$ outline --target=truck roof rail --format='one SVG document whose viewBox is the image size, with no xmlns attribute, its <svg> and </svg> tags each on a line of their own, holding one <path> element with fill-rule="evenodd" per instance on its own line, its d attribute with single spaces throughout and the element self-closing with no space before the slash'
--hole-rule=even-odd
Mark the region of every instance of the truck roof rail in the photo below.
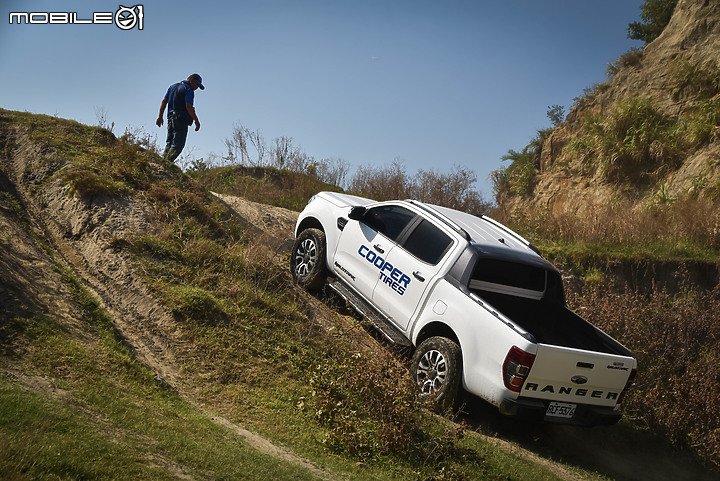
<svg viewBox="0 0 720 481">
<path fill-rule="evenodd" d="M 499 229 L 500 229 L 511 235 L 524 244 L 534 252 L 541 257 L 543 257 L 538 248 L 523 237 L 519 234 L 506 226 L 483 214 L 479 217 L 488 222 Z"/>
<path fill-rule="evenodd" d="M 470 235 L 468 232 L 453 221 L 444 215 L 423 202 L 412 199 L 407 199 L 406 201 L 420 208 L 445 224 L 453 230 L 465 238 L 465 240 L 469 242 L 472 240 Z"/>
</svg>

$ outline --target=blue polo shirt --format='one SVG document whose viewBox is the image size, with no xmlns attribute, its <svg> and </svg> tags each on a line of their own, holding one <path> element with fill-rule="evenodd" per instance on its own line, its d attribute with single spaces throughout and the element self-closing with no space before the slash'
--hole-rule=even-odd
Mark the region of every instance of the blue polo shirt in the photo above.
<svg viewBox="0 0 720 481">
<path fill-rule="evenodd" d="M 172 118 L 173 114 L 177 112 L 178 116 L 185 121 L 188 125 L 192 123 L 192 119 L 189 114 L 185 105 L 186 102 L 194 106 L 194 92 L 190 84 L 186 79 L 180 82 L 172 85 L 168 88 L 164 98 L 168 100 L 168 119 Z"/>
</svg>

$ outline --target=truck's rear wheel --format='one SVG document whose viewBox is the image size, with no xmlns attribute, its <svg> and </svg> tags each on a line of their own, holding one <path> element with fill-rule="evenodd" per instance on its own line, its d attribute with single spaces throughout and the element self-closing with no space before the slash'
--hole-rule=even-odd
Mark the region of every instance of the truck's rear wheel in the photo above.
<svg viewBox="0 0 720 481">
<path fill-rule="evenodd" d="M 412 359 L 412 371 L 414 378 L 420 389 L 420 400 L 432 404 L 434 408 L 440 412 L 457 408 L 459 398 L 462 373 L 462 361 L 460 347 L 453 341 L 444 337 L 431 337 L 421 343 L 416 350 Z"/>
<path fill-rule="evenodd" d="M 296 283 L 307 290 L 312 291 L 320 289 L 324 284 L 326 277 L 325 261 L 326 257 L 326 243 L 324 233 L 318 229 L 311 228 L 302 231 L 295 241 L 291 253 L 291 258 L 290 263 L 292 276 Z"/>
</svg>

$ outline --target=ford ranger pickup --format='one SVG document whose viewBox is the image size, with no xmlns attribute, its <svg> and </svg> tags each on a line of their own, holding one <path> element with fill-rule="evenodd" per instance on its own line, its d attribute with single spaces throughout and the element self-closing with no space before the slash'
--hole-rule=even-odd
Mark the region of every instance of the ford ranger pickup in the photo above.
<svg viewBox="0 0 720 481">
<path fill-rule="evenodd" d="M 567 307 L 560 273 L 526 239 L 487 216 L 478 216 L 413 200 L 377 202 L 346 194 L 322 192 L 313 197 L 298 218 L 290 261 L 291 272 L 297 284 L 312 292 L 328 285 L 374 325 L 389 341 L 412 350 L 411 373 L 420 390 L 420 397 L 441 410 L 456 408 L 461 388 L 497 406 L 500 412 L 507 415 L 533 415 L 550 422 L 584 425 L 614 424 L 622 417 L 621 403 L 637 372 L 637 363 L 628 349 Z"/>
</svg>

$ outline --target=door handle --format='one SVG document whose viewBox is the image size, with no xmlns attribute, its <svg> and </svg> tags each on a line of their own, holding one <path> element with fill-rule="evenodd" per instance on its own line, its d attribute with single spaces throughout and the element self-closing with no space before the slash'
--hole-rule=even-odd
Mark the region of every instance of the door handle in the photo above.
<svg viewBox="0 0 720 481">
<path fill-rule="evenodd" d="M 425 279 L 421 273 L 422 272 L 416 271 L 414 273 L 413 271 L 413 276 L 421 282 L 424 282 L 425 280 Z"/>
<path fill-rule="evenodd" d="M 383 248 L 378 244 L 376 244 L 373 246 L 375 250 L 376 250 L 381 254 L 383 254 L 385 252 Z"/>
</svg>

